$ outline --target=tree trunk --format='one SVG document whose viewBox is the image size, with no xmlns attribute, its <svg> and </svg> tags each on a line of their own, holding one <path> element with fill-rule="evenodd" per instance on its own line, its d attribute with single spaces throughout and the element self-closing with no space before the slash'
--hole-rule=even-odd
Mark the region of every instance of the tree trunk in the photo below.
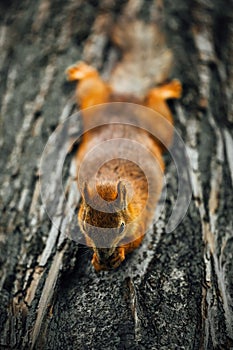
<svg viewBox="0 0 233 350">
<path fill-rule="evenodd" d="M 0 3 L 0 27 L 1 113 L 0 118 L 1 134 L 0 183 L 1 187 L 0 266 L 0 349 L 188 349 L 233 349 L 233 230 L 232 219 L 233 197 L 233 137 L 232 133 L 233 113 L 232 97 L 233 79 L 233 13 L 229 2 L 217 0 L 197 0 L 190 2 L 183 0 L 151 0 L 99 1 L 26 0 L 19 2 L 13 0 Z M 71 240 L 57 230 L 57 226 L 71 230 L 73 221 L 66 218 L 63 201 L 56 209 L 57 225 L 52 224 L 47 215 L 40 197 L 39 166 L 42 153 L 49 136 L 74 110 L 74 85 L 65 81 L 64 69 L 79 59 L 85 59 L 107 74 L 119 57 L 117 49 L 111 44 L 108 33 L 114 21 L 126 10 L 146 20 L 155 18 L 159 10 L 162 17 L 168 43 L 175 56 L 174 76 L 182 81 L 184 93 L 181 101 L 171 104 L 174 114 L 176 127 L 187 147 L 190 163 L 188 170 L 192 185 L 193 195 L 187 214 L 177 228 L 169 234 L 165 232 L 165 225 L 175 202 L 178 182 L 174 163 L 166 155 L 168 190 L 165 209 L 139 249 L 130 255 L 118 270 L 96 274 L 90 262 L 92 253 L 78 241 Z M 72 151 L 64 164 L 63 177 L 68 198 L 75 179 L 69 175 Z M 77 207 L 78 195 L 71 204 Z"/>
</svg>

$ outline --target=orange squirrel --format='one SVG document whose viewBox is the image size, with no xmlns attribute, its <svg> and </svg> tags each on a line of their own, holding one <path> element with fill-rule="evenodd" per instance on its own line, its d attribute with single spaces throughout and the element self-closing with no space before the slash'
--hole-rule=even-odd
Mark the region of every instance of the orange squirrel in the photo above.
<svg viewBox="0 0 233 350">
<path fill-rule="evenodd" d="M 118 267 L 125 258 L 126 254 L 132 251 L 139 246 L 153 217 L 163 184 L 164 162 L 162 156 L 164 147 L 159 140 L 144 129 L 136 126 L 102 123 L 105 124 L 89 130 L 90 120 L 95 112 L 85 112 L 86 108 L 109 102 L 121 101 L 126 102 L 135 102 L 140 105 L 147 107 L 161 114 L 172 127 L 173 119 L 166 100 L 172 98 L 179 98 L 181 94 L 181 83 L 176 79 L 168 83 L 148 89 L 147 93 L 135 96 L 128 90 L 124 93 L 115 90 L 114 84 L 105 82 L 95 68 L 81 61 L 67 69 L 68 80 L 78 80 L 76 92 L 77 101 L 81 109 L 84 110 L 82 115 L 85 132 L 76 155 L 78 173 L 86 156 L 89 155 L 88 162 L 83 179 L 79 182 L 82 199 L 78 215 L 79 224 L 87 243 L 94 251 L 92 263 L 96 271 L 105 270 Z M 156 128 L 156 132 L 163 134 L 163 142 L 167 148 L 172 140 L 172 128 L 166 131 L 159 121 L 159 114 L 154 112 L 150 114 L 148 109 L 149 128 Z M 126 146 L 122 139 L 142 145 L 147 148 L 147 156 L 141 147 L 136 150 L 138 163 L 120 156 L 125 150 L 127 154 Z M 123 58 L 122 65 L 118 66 L 116 71 L 124 74 L 124 69 L 129 69 Z M 115 141 L 107 147 L 101 148 L 101 153 L 97 149 L 105 140 Z M 94 175 L 91 172 L 97 163 L 102 164 Z M 108 121 L 108 108 L 103 119 L 103 123 Z M 137 42 L 137 48 L 133 54 L 133 60 L 137 56 L 136 52 L 140 46 Z M 144 119 L 147 109 L 139 111 Z M 156 164 L 152 166 L 152 156 Z M 131 54 L 134 49 L 131 41 Z M 116 73 L 115 81 L 119 80 Z M 141 168 L 141 163 L 146 171 Z M 142 26 L 140 21 L 138 26 Z M 118 27 L 116 33 L 120 31 Z"/>
</svg>

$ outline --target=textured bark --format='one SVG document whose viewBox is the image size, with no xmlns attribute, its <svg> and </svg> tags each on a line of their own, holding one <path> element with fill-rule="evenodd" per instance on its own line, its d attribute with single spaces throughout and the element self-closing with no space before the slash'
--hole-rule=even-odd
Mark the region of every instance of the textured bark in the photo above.
<svg viewBox="0 0 233 350">
<path fill-rule="evenodd" d="M 18 2 L 14 0 L 0 3 L 0 60 L 1 82 L 0 86 L 1 104 L 0 126 L 1 130 L 0 184 L 1 188 L 0 261 L 0 348 L 13 349 L 140 349 L 233 349 L 233 226 L 232 222 L 233 194 L 233 137 L 232 133 L 233 111 L 232 99 L 233 81 L 233 21 L 230 3 L 222 0 L 198 0 L 190 2 L 183 0 L 145 1 L 86 1 L 40 0 Z M 190 159 L 189 173 L 193 189 L 193 197 L 187 214 L 180 225 L 171 234 L 166 234 L 164 228 L 175 201 L 178 182 L 174 163 L 166 155 L 167 167 L 168 193 L 165 210 L 139 249 L 129 256 L 118 270 L 96 274 L 90 264 L 91 252 L 86 248 L 62 235 L 50 221 L 41 203 L 38 171 L 41 154 L 50 134 L 74 109 L 74 86 L 65 82 L 64 69 L 80 58 L 94 64 L 107 75 L 120 55 L 111 44 L 108 33 L 114 20 L 125 10 L 125 6 L 144 20 L 156 19 L 159 5 L 168 42 L 176 57 L 174 75 L 182 81 L 184 90 L 183 99 L 170 105 L 174 111 L 176 128 L 180 132 L 188 150 Z M 65 190 L 69 198 L 74 181 L 72 174 L 72 153 L 64 165 Z M 57 224 L 71 230 L 73 223 L 65 217 L 66 207 L 62 214 L 58 211 Z M 78 196 L 70 202 L 76 208 Z"/>
</svg>

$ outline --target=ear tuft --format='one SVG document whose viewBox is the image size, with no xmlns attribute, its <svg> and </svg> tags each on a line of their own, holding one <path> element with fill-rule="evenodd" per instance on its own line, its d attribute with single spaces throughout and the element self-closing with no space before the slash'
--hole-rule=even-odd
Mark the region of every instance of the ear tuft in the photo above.
<svg viewBox="0 0 233 350">
<path fill-rule="evenodd" d="M 127 206 L 127 190 L 125 184 L 121 181 L 119 181 L 117 185 L 117 197 L 116 202 L 117 200 L 117 205 L 121 210 L 126 208 Z"/>
<path fill-rule="evenodd" d="M 87 182 L 84 182 L 82 190 L 82 195 L 83 199 L 85 202 L 89 202 L 90 200 L 90 194 Z"/>
</svg>

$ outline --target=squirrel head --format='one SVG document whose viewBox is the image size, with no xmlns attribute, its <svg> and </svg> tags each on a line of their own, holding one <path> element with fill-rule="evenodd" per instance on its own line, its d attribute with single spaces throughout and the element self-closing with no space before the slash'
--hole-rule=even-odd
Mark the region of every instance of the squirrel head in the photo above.
<svg viewBox="0 0 233 350">
<path fill-rule="evenodd" d="M 124 238 L 127 233 L 127 227 L 126 225 L 129 221 L 129 213 L 127 199 L 127 189 L 125 185 L 121 180 L 117 184 L 105 182 L 96 185 L 96 191 L 93 191 L 85 182 L 81 191 L 82 197 L 82 201 L 78 216 L 80 227 L 86 239 L 88 245 L 90 245 L 93 249 L 102 263 L 107 262 L 114 253 L 119 245 L 119 242 Z"/>
</svg>

